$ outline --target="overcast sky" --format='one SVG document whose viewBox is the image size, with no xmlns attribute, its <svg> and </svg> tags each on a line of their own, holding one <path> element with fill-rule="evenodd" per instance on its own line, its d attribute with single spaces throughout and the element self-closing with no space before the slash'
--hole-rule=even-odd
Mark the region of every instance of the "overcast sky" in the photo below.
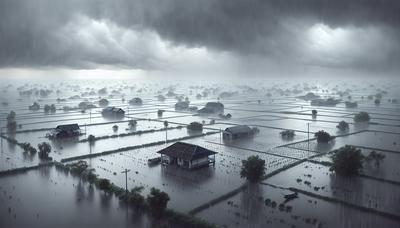
<svg viewBox="0 0 400 228">
<path fill-rule="evenodd" d="M 212 74 L 257 74 L 262 76 L 282 73 L 294 75 L 298 72 L 322 72 L 333 75 L 338 71 L 343 71 L 381 75 L 386 74 L 396 75 L 400 70 L 400 0 L 217 0 L 7 0 L 0 0 L 0 67 L 3 72 L 27 71 L 88 70 L 158 72 L 167 74 L 173 72 Z"/>
</svg>

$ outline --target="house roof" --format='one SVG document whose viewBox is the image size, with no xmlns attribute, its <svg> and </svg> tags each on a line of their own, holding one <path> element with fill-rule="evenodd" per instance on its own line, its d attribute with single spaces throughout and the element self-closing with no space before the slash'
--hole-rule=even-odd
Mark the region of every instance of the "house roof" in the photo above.
<svg viewBox="0 0 400 228">
<path fill-rule="evenodd" d="M 117 107 L 109 106 L 111 107 L 107 107 L 102 110 L 105 112 L 124 112 L 124 110 L 120 108 L 115 108 Z"/>
<path fill-rule="evenodd" d="M 206 107 L 215 108 L 224 108 L 224 105 L 222 103 L 218 102 L 207 102 L 206 105 Z"/>
<path fill-rule="evenodd" d="M 235 134 L 248 133 L 252 131 L 252 130 L 249 126 L 245 125 L 236 125 L 238 126 L 229 127 L 225 129 L 225 131 L 230 133 Z"/>
<path fill-rule="evenodd" d="M 78 124 L 68 124 L 66 125 L 59 125 L 55 128 L 58 130 L 65 131 L 71 131 L 78 130 L 80 129 Z"/>
<path fill-rule="evenodd" d="M 203 157 L 207 157 L 218 153 L 199 146 L 187 143 L 181 142 L 177 142 L 173 144 L 157 152 L 157 153 L 162 154 L 164 154 L 168 156 L 176 158 L 180 158 L 184 160 L 192 160 Z"/>
</svg>

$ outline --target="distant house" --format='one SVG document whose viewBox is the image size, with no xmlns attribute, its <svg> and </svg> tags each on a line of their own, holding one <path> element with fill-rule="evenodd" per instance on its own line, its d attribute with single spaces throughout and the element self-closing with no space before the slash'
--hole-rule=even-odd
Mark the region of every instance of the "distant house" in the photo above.
<svg viewBox="0 0 400 228">
<path fill-rule="evenodd" d="M 218 102 L 209 102 L 205 104 L 207 105 L 198 111 L 199 114 L 223 114 L 224 112 L 224 105 L 222 103 Z"/>
<path fill-rule="evenodd" d="M 78 124 L 68 124 L 66 125 L 59 125 L 53 130 L 52 135 L 52 136 L 57 138 L 68 137 L 78 136 L 80 133 L 80 128 Z"/>
<path fill-rule="evenodd" d="M 253 131 L 249 126 L 245 125 L 236 125 L 238 126 L 229 127 L 224 130 L 223 135 L 223 139 L 226 140 L 233 140 L 246 137 L 253 135 Z"/>
<path fill-rule="evenodd" d="M 176 103 L 175 106 L 175 110 L 184 110 L 189 108 L 189 102 L 184 101 L 180 101 Z"/>
<path fill-rule="evenodd" d="M 123 118 L 125 114 L 125 111 L 123 109 L 114 107 L 107 107 L 102 110 L 102 116 L 112 118 Z"/>
<path fill-rule="evenodd" d="M 157 153 L 161 154 L 161 159 L 163 164 L 175 164 L 180 167 L 190 169 L 207 166 L 211 163 L 215 164 L 215 154 L 218 153 L 199 146 L 187 143 L 181 142 L 177 142 L 173 144 L 157 152 Z"/>
</svg>

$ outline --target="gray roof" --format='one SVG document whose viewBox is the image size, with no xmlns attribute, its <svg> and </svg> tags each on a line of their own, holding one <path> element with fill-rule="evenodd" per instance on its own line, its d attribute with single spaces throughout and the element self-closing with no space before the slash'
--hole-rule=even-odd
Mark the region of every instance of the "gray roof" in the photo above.
<svg viewBox="0 0 400 228">
<path fill-rule="evenodd" d="M 68 124 L 66 125 L 59 125 L 55 128 L 58 130 L 65 131 L 73 131 L 78 130 L 80 129 L 78 124 Z"/>
<path fill-rule="evenodd" d="M 108 112 L 124 112 L 124 110 L 120 108 L 118 108 L 111 106 L 112 107 L 107 107 L 103 109 L 103 111 Z"/>
<path fill-rule="evenodd" d="M 192 144 L 181 142 L 177 142 L 173 144 L 157 152 L 157 153 L 162 154 L 164 154 L 168 156 L 176 158 L 180 158 L 187 161 L 208 156 L 211 155 L 217 154 L 217 152 L 212 151 L 202 147 Z"/>
<path fill-rule="evenodd" d="M 252 130 L 249 126 L 245 125 L 236 125 L 238 126 L 229 127 L 225 129 L 225 131 L 233 134 L 250 133 Z"/>
</svg>

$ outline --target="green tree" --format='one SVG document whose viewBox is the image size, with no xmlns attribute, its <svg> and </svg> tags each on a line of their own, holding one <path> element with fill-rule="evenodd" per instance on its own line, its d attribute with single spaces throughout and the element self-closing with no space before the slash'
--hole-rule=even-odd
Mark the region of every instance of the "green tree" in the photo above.
<svg viewBox="0 0 400 228">
<path fill-rule="evenodd" d="M 168 194 L 153 187 L 153 189 L 152 187 L 149 195 L 148 195 L 146 200 L 149 206 L 150 210 L 154 215 L 158 216 L 162 215 L 166 208 L 167 208 L 167 204 L 170 199 L 170 198 L 168 195 Z"/>
<path fill-rule="evenodd" d="M 355 175 L 361 172 L 363 167 L 363 163 L 364 157 L 361 152 L 361 150 L 356 148 L 356 147 L 351 146 L 347 145 L 335 151 L 331 158 L 333 162 L 330 168 L 330 170 L 335 172 L 340 175 L 344 176 L 348 176 Z"/>
<path fill-rule="evenodd" d="M 245 178 L 250 181 L 252 182 L 256 182 L 260 180 L 265 173 L 265 160 L 261 159 L 258 155 L 256 156 L 251 156 L 246 159 L 247 160 L 242 160 L 242 166 L 240 174 L 241 178 Z"/>
</svg>

